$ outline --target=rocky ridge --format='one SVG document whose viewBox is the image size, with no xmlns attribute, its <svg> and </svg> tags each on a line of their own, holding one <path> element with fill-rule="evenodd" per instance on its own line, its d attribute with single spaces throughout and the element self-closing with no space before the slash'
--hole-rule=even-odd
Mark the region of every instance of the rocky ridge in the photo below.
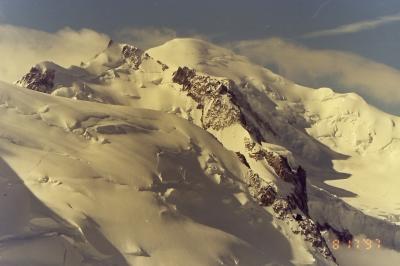
<svg viewBox="0 0 400 266">
<path fill-rule="evenodd" d="M 293 192 L 286 196 L 280 195 L 279 190 L 276 184 L 264 180 L 255 172 L 250 169 L 246 180 L 249 190 L 250 195 L 262 206 L 271 206 L 276 215 L 276 218 L 286 221 L 293 225 L 292 232 L 296 234 L 300 234 L 321 254 L 326 258 L 336 261 L 333 255 L 321 234 L 319 226 L 310 217 L 308 212 L 306 184 L 306 171 L 300 166 L 295 170 L 290 167 L 286 157 L 262 149 L 260 144 L 264 140 L 261 133 L 257 130 L 252 130 L 255 128 L 244 115 L 244 111 L 250 114 L 254 113 L 247 102 L 243 102 L 243 98 L 233 92 L 236 85 L 231 80 L 215 78 L 207 75 L 198 75 L 195 70 L 184 67 L 179 67 L 177 71 L 173 74 L 172 82 L 182 85 L 182 91 L 186 92 L 188 96 L 198 103 L 198 108 L 202 110 L 202 126 L 206 129 L 211 128 L 215 130 L 221 130 L 236 123 L 241 124 L 257 142 L 249 139 L 244 139 L 244 144 L 248 152 L 249 157 L 257 161 L 264 160 L 273 168 L 278 177 L 284 181 L 293 185 Z M 245 165 L 250 167 L 243 154 L 237 153 L 238 157 Z M 210 109 L 215 111 L 211 113 L 207 112 L 206 106 Z M 248 110 L 243 110 L 243 106 L 248 107 Z"/>
<path fill-rule="evenodd" d="M 249 157 L 257 161 L 263 160 L 272 167 L 278 177 L 284 181 L 293 185 L 293 192 L 288 195 L 281 195 L 278 185 L 264 180 L 255 172 L 251 169 L 244 156 L 239 157 L 244 164 L 250 168 L 246 181 L 250 195 L 262 206 L 271 207 L 276 218 L 284 221 L 291 225 L 293 233 L 302 235 L 304 239 L 308 242 L 321 254 L 326 258 L 335 261 L 333 256 L 321 234 L 318 225 L 309 217 L 307 204 L 306 175 L 304 169 L 300 166 L 295 170 L 290 167 L 286 157 L 262 149 L 260 145 L 264 138 L 256 123 L 263 123 L 265 129 L 269 130 L 272 134 L 276 134 L 270 126 L 259 118 L 245 99 L 238 91 L 237 85 L 231 80 L 198 73 L 193 69 L 186 67 L 180 67 L 172 74 L 172 82 L 181 86 L 181 90 L 188 96 L 197 103 L 197 108 L 201 110 L 201 126 L 205 129 L 220 131 L 235 124 L 239 124 L 246 129 L 254 140 L 243 140 Z M 57 71 L 50 69 L 42 70 L 35 67 L 16 84 L 27 88 L 46 93 L 52 93 L 54 89 L 54 81 Z M 150 56 L 134 46 L 128 45 L 121 45 L 121 63 L 117 66 L 126 65 L 130 69 L 137 71 L 144 60 L 149 60 Z M 168 70 L 168 66 L 159 61 L 156 62 L 161 65 L 163 70 Z M 109 47 L 114 44 L 110 42 Z"/>
<path fill-rule="evenodd" d="M 32 67 L 28 73 L 23 76 L 20 80 L 15 83 L 21 87 L 25 87 L 32 90 L 50 94 L 54 91 L 54 86 L 55 72 L 57 71 L 50 69 L 44 69 L 37 67 Z"/>
<path fill-rule="evenodd" d="M 285 182 L 292 184 L 294 187 L 293 192 L 288 195 L 282 195 L 277 192 L 277 186 L 274 184 L 268 184 L 257 174 L 251 171 L 248 180 L 249 191 L 252 196 L 259 201 L 259 204 L 263 206 L 272 206 L 276 218 L 284 221 L 290 225 L 293 233 L 302 235 L 306 241 L 310 243 L 316 250 L 326 258 L 336 261 L 325 240 L 321 234 L 322 227 L 313 221 L 308 212 L 306 184 L 306 171 L 300 166 L 295 170 L 290 167 L 287 158 L 273 152 L 266 151 L 258 144 L 247 138 L 245 142 L 250 157 L 258 161 L 265 160 L 273 169 L 279 178 Z"/>
<path fill-rule="evenodd" d="M 234 97 L 231 91 L 232 82 L 228 80 L 221 80 L 205 75 L 200 75 L 196 74 L 195 70 L 184 67 L 183 68 L 179 67 L 177 71 L 173 73 L 172 81 L 178 84 L 182 85 L 182 90 L 187 93 L 188 96 L 198 103 L 197 108 L 202 110 L 202 115 L 201 120 L 204 128 L 206 129 L 211 128 L 215 130 L 220 130 L 235 123 L 240 122 L 241 118 L 240 108 L 234 104 L 233 99 Z"/>
</svg>

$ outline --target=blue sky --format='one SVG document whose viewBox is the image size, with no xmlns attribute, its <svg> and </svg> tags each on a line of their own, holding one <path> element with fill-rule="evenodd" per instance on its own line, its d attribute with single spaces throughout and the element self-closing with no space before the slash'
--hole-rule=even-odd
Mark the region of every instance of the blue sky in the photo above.
<svg viewBox="0 0 400 266">
<path fill-rule="evenodd" d="M 247 1 L 237 0 L 206 0 L 200 1 L 162 0 L 158 1 L 134 0 L 107 1 L 103 0 L 73 0 L 65 1 L 43 0 L 0 0 L 3 11 L 3 23 L 24 26 L 52 32 L 68 26 L 77 29 L 85 27 L 112 35 L 121 28 L 131 27 L 162 27 L 171 28 L 181 33 L 194 32 L 201 34 L 213 36 L 216 40 L 239 40 L 274 36 L 282 37 L 302 43 L 313 48 L 335 49 L 351 51 L 395 67 L 400 68 L 400 23 L 393 23 L 371 30 L 340 36 L 330 36 L 322 38 L 302 39 L 303 34 L 357 21 L 373 19 L 382 16 L 400 13 L 400 1 L 394 0 L 333 0 L 329 1 L 321 0 L 251 0 Z"/>
<path fill-rule="evenodd" d="M 274 55 L 265 52 L 267 59 L 256 62 L 266 65 L 300 83 L 309 86 L 332 86 L 341 91 L 356 91 L 372 103 L 389 112 L 400 114 L 400 91 L 396 86 L 400 64 L 400 1 L 396 0 L 228 0 L 201 1 L 165 0 L 160 1 L 124 0 L 107 1 L 103 0 L 73 0 L 65 1 L 43 0 L 0 0 L 0 24 L 24 27 L 50 33 L 55 33 L 67 27 L 77 31 L 83 28 L 88 28 L 116 39 L 125 39 L 145 44 L 142 39 L 149 38 L 153 40 L 158 36 L 162 40 L 177 36 L 199 36 L 222 45 L 229 45 L 238 52 L 257 59 L 264 56 L 260 47 L 270 50 L 278 45 L 282 49 L 289 49 L 293 54 L 302 53 L 303 57 L 295 59 L 292 64 L 303 65 L 301 70 L 289 67 L 289 62 L 283 63 Z M 299 61 L 303 59 L 320 60 L 320 51 L 328 51 L 334 59 L 336 51 L 344 58 L 336 64 L 344 64 L 351 59 L 354 65 L 343 68 L 351 71 L 359 65 L 372 66 L 370 70 L 357 75 L 374 75 L 375 70 L 380 72 L 372 82 L 349 81 L 350 75 L 342 72 L 338 66 L 308 68 Z M 392 87 L 387 93 L 398 94 L 398 101 L 386 101 L 378 91 L 385 91 L 385 82 Z M 242 47 L 254 47 L 256 44 L 260 54 L 252 54 Z M 318 70 L 326 67 L 325 72 L 319 75 Z M 370 84 L 377 84 L 372 88 L 364 89 Z M 315 61 L 315 66 L 323 63 Z M 332 68 L 332 76 L 327 74 Z M 379 79 L 383 85 L 379 89 Z M 306 73 L 307 78 L 301 78 Z M 344 77 L 336 79 L 337 75 Z"/>
</svg>

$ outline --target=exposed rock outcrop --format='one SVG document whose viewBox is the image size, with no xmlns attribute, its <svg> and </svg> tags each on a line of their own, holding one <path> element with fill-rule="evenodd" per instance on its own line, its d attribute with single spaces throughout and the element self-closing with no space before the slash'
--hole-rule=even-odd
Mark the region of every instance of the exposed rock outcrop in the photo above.
<svg viewBox="0 0 400 266">
<path fill-rule="evenodd" d="M 33 90 L 45 93 L 49 93 L 53 92 L 54 88 L 55 70 L 49 69 L 44 69 L 36 67 L 32 67 L 28 73 L 23 76 L 20 80 L 16 82 L 17 85 Z"/>
<path fill-rule="evenodd" d="M 251 170 L 249 170 L 246 179 L 247 184 L 250 195 L 255 199 L 256 199 L 260 206 L 268 206 L 272 205 L 277 197 L 277 189 L 275 185 L 271 182 L 269 183 L 260 178 L 259 175 Z"/>
<path fill-rule="evenodd" d="M 291 226 L 291 229 L 293 233 L 302 235 L 305 241 L 309 242 L 314 247 L 317 252 L 321 254 L 326 258 L 336 262 L 336 260 L 329 248 L 325 240 L 321 234 L 321 228 L 309 217 L 299 214 L 297 210 L 296 206 L 289 198 L 285 199 L 279 198 L 273 202 L 272 207 L 274 211 L 276 218 L 284 221 Z"/>
<path fill-rule="evenodd" d="M 259 143 L 265 140 L 259 129 L 259 125 L 274 135 L 276 134 L 268 123 L 259 118 L 252 109 L 248 102 L 241 95 L 233 81 L 226 79 L 220 79 L 205 75 L 198 75 L 195 70 L 185 67 L 180 67 L 173 75 L 172 82 L 182 85 L 182 91 L 186 91 L 188 96 L 198 103 L 198 108 L 202 109 L 202 126 L 206 129 L 211 128 L 215 130 L 220 130 L 235 123 L 240 123 L 258 143 L 248 139 L 244 140 L 245 146 L 249 153 L 249 157 L 257 161 L 264 160 L 271 166 L 279 178 L 293 185 L 293 192 L 286 195 L 280 195 L 276 184 L 263 180 L 257 173 L 250 169 L 245 181 L 247 184 L 249 193 L 260 206 L 271 206 L 277 219 L 280 219 L 291 225 L 292 231 L 297 234 L 301 234 L 307 242 L 311 243 L 315 250 L 326 258 L 335 261 L 335 259 L 320 232 L 320 228 L 309 216 L 308 212 L 306 184 L 306 171 L 300 166 L 293 170 L 284 156 L 262 149 Z M 237 153 L 239 159 L 249 168 L 251 167 L 243 154 Z"/>
<path fill-rule="evenodd" d="M 239 152 L 236 152 L 236 154 L 240 161 L 245 165 L 246 165 L 246 167 L 250 168 L 250 166 L 247 160 L 243 154 Z"/>
<path fill-rule="evenodd" d="M 317 252 L 321 254 L 326 258 L 336 262 L 336 260 L 333 255 L 321 234 L 321 227 L 311 219 L 308 212 L 308 200 L 306 188 L 306 171 L 299 165 L 296 170 L 292 169 L 286 157 L 280 155 L 275 153 L 264 150 L 260 145 L 249 139 L 244 139 L 245 146 L 249 153 L 249 157 L 257 161 L 264 160 L 272 167 L 278 177 L 285 182 L 290 183 L 294 186 L 294 191 L 286 195 L 280 194 L 279 189 L 275 184 L 266 182 L 257 174 L 250 170 L 246 181 L 248 185 L 250 195 L 262 206 L 271 206 L 276 218 L 288 223 L 293 233 L 302 235 L 305 241 L 310 242 Z"/>
<path fill-rule="evenodd" d="M 287 158 L 278 154 L 271 152 L 266 151 L 258 146 L 256 148 L 256 143 L 252 143 L 252 141 L 248 139 L 245 140 L 245 145 L 249 152 L 250 157 L 256 160 L 265 160 L 274 170 L 278 177 L 279 177 L 284 181 L 290 183 L 294 185 L 294 192 L 291 196 L 291 200 L 293 200 L 298 208 L 305 214 L 308 216 L 308 207 L 307 202 L 308 200 L 306 188 L 306 173 L 304 169 L 299 165 L 296 170 L 292 169 L 289 164 Z"/>
<path fill-rule="evenodd" d="M 147 53 L 146 53 L 142 50 L 132 45 L 125 44 L 122 47 L 121 55 L 124 62 L 131 66 L 131 68 L 137 70 L 142 63 L 143 61 L 148 60 L 153 58 Z M 164 71 L 169 68 L 167 65 L 158 60 L 155 61 L 160 65 L 162 70 Z"/>
<path fill-rule="evenodd" d="M 198 108 L 202 109 L 202 124 L 205 129 L 211 128 L 215 130 L 219 130 L 241 121 L 242 117 L 239 107 L 232 100 L 234 96 L 232 94 L 230 88 L 232 84 L 230 80 L 221 80 L 205 75 L 199 75 L 193 70 L 186 67 L 180 68 L 173 74 L 173 82 L 182 85 L 182 90 L 187 92 L 188 97 L 189 96 L 198 103 Z"/>
<path fill-rule="evenodd" d="M 138 69 L 138 67 L 139 67 L 143 60 L 150 57 L 147 53 L 145 53 L 140 49 L 134 46 L 130 45 L 124 45 L 122 48 L 122 57 L 126 63 L 127 63 L 133 67 L 131 68 Z"/>
<path fill-rule="evenodd" d="M 308 207 L 307 203 L 308 199 L 306 189 L 306 173 L 304 169 L 300 166 L 294 171 L 290 167 L 286 158 L 280 155 L 275 154 L 271 152 L 265 152 L 264 157 L 270 166 L 273 168 L 277 175 L 285 181 L 293 184 L 295 189 L 293 196 L 293 199 L 298 207 L 306 214 L 308 215 Z"/>
<path fill-rule="evenodd" d="M 263 141 L 263 135 L 258 127 L 261 127 L 273 135 L 276 135 L 270 124 L 262 120 L 257 113 L 253 111 L 250 105 L 240 91 L 237 85 L 231 80 L 218 78 L 207 75 L 203 75 L 197 74 L 195 70 L 187 67 L 179 67 L 173 75 L 172 82 L 182 85 L 182 90 L 187 92 L 187 95 L 198 103 L 198 108 L 202 110 L 202 124 L 205 129 L 210 128 L 218 130 L 228 127 L 235 123 L 239 123 L 259 142 Z M 251 115 L 250 118 L 245 114 Z"/>
</svg>

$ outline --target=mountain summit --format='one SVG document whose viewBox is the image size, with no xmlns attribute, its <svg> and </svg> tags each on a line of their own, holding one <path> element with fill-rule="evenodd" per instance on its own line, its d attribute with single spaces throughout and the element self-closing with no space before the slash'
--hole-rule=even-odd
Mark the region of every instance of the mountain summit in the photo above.
<svg viewBox="0 0 400 266">
<path fill-rule="evenodd" d="M 400 118 L 384 113 L 369 105 L 357 94 L 339 94 L 328 88 L 313 89 L 298 85 L 224 48 L 197 39 L 176 39 L 145 51 L 131 45 L 112 42 L 89 62 L 66 69 L 48 61 L 36 65 L 14 85 L 0 84 L 0 169 L 5 197 L 1 207 L 11 211 L 12 202 L 18 202 L 19 212 L 12 211 L 6 218 L 1 233 L 4 248 L 0 252 L 0 262 L 10 265 L 103 265 L 334 265 L 343 259 L 331 239 L 347 243 L 360 235 L 377 240 L 389 252 L 400 248 L 400 217 L 398 213 L 400 199 L 395 192 L 400 167 L 396 160 L 400 152 Z"/>
</svg>

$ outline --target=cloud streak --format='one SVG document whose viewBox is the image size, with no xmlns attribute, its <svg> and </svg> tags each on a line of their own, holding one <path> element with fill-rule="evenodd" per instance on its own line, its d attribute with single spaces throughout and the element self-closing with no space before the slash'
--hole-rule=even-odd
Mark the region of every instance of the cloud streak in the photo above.
<svg viewBox="0 0 400 266">
<path fill-rule="evenodd" d="M 34 65 L 43 61 L 52 61 L 62 66 L 67 67 L 71 65 L 78 65 L 82 62 L 87 61 L 106 47 L 110 37 L 104 34 L 88 29 L 74 30 L 69 28 L 65 28 L 53 33 L 22 27 L 0 23 L 0 80 L 12 83 L 22 77 Z M 194 33 L 178 34 L 175 30 L 168 28 L 156 28 L 152 27 L 136 28 L 131 27 L 117 31 L 114 35 L 116 41 L 129 43 L 144 49 L 160 45 L 171 39 L 184 36 L 205 39 L 205 37 Z"/>
<path fill-rule="evenodd" d="M 400 71 L 388 66 L 348 52 L 329 50 L 320 50 L 312 49 L 277 38 L 270 38 L 231 42 L 222 44 L 245 56 L 257 63 L 266 66 L 271 66 L 281 75 L 301 84 L 312 87 L 330 86 L 344 92 L 356 92 L 367 98 L 370 102 L 387 111 L 399 113 L 400 99 Z M 14 82 L 27 72 L 31 66 L 45 60 L 50 60 L 66 67 L 88 60 L 104 48 L 110 38 L 106 35 L 87 29 L 76 31 L 68 28 L 52 33 L 8 25 L 0 24 L 0 80 Z M 139 28 L 131 28 L 119 31 L 116 37 L 117 41 L 124 37 L 125 41 L 146 49 L 163 43 L 169 40 L 179 36 L 173 29 Z M 207 39 L 203 36 L 193 34 L 190 36 Z"/>
<path fill-rule="evenodd" d="M 376 28 L 383 25 L 400 21 L 400 13 L 397 14 L 385 16 L 370 20 L 366 20 L 353 23 L 340 26 L 336 28 L 312 32 L 306 34 L 302 36 L 305 38 L 311 38 L 327 36 L 332 36 L 336 35 L 349 34 L 359 32 Z"/>
<path fill-rule="evenodd" d="M 77 31 L 67 28 L 52 33 L 16 26 L 0 24 L 0 56 L 1 60 L 0 67 L 0 80 L 11 82 L 15 81 L 28 71 L 30 67 L 42 61 L 53 61 L 65 67 L 88 60 L 96 54 L 106 47 L 109 37 L 89 29 L 84 29 Z"/>
<path fill-rule="evenodd" d="M 298 83 L 309 86 L 314 87 L 330 86 L 335 89 L 339 88 L 343 92 L 356 92 L 367 98 L 370 102 L 387 111 L 399 113 L 400 97 L 400 71 L 394 68 L 388 66 L 351 53 L 333 50 L 317 50 L 311 49 L 277 38 L 242 41 L 229 44 L 236 52 L 246 56 L 256 63 L 266 66 L 274 66 L 277 71 L 282 75 Z"/>
<path fill-rule="evenodd" d="M 328 1 L 323 2 L 317 9 L 313 15 L 312 18 L 314 18 L 318 16 L 321 10 L 329 4 L 330 4 L 331 0 L 326 0 Z"/>
<path fill-rule="evenodd" d="M 168 28 L 163 28 L 147 27 L 141 28 L 129 27 L 120 30 L 115 34 L 116 40 L 122 42 L 130 43 L 142 49 L 146 49 L 154 47 L 162 44 L 172 39 L 177 38 L 187 37 L 206 40 L 208 38 L 204 35 L 198 34 L 194 32 L 191 32 L 184 34 L 176 32 L 174 29 Z"/>
<path fill-rule="evenodd" d="M 149 27 L 145 28 L 126 28 L 119 30 L 116 34 L 116 38 L 118 41 L 130 43 L 142 49 L 146 49 L 160 45 L 164 43 L 169 40 L 173 39 L 177 37 L 177 33 L 173 30 L 168 28 L 158 28 Z"/>
</svg>

